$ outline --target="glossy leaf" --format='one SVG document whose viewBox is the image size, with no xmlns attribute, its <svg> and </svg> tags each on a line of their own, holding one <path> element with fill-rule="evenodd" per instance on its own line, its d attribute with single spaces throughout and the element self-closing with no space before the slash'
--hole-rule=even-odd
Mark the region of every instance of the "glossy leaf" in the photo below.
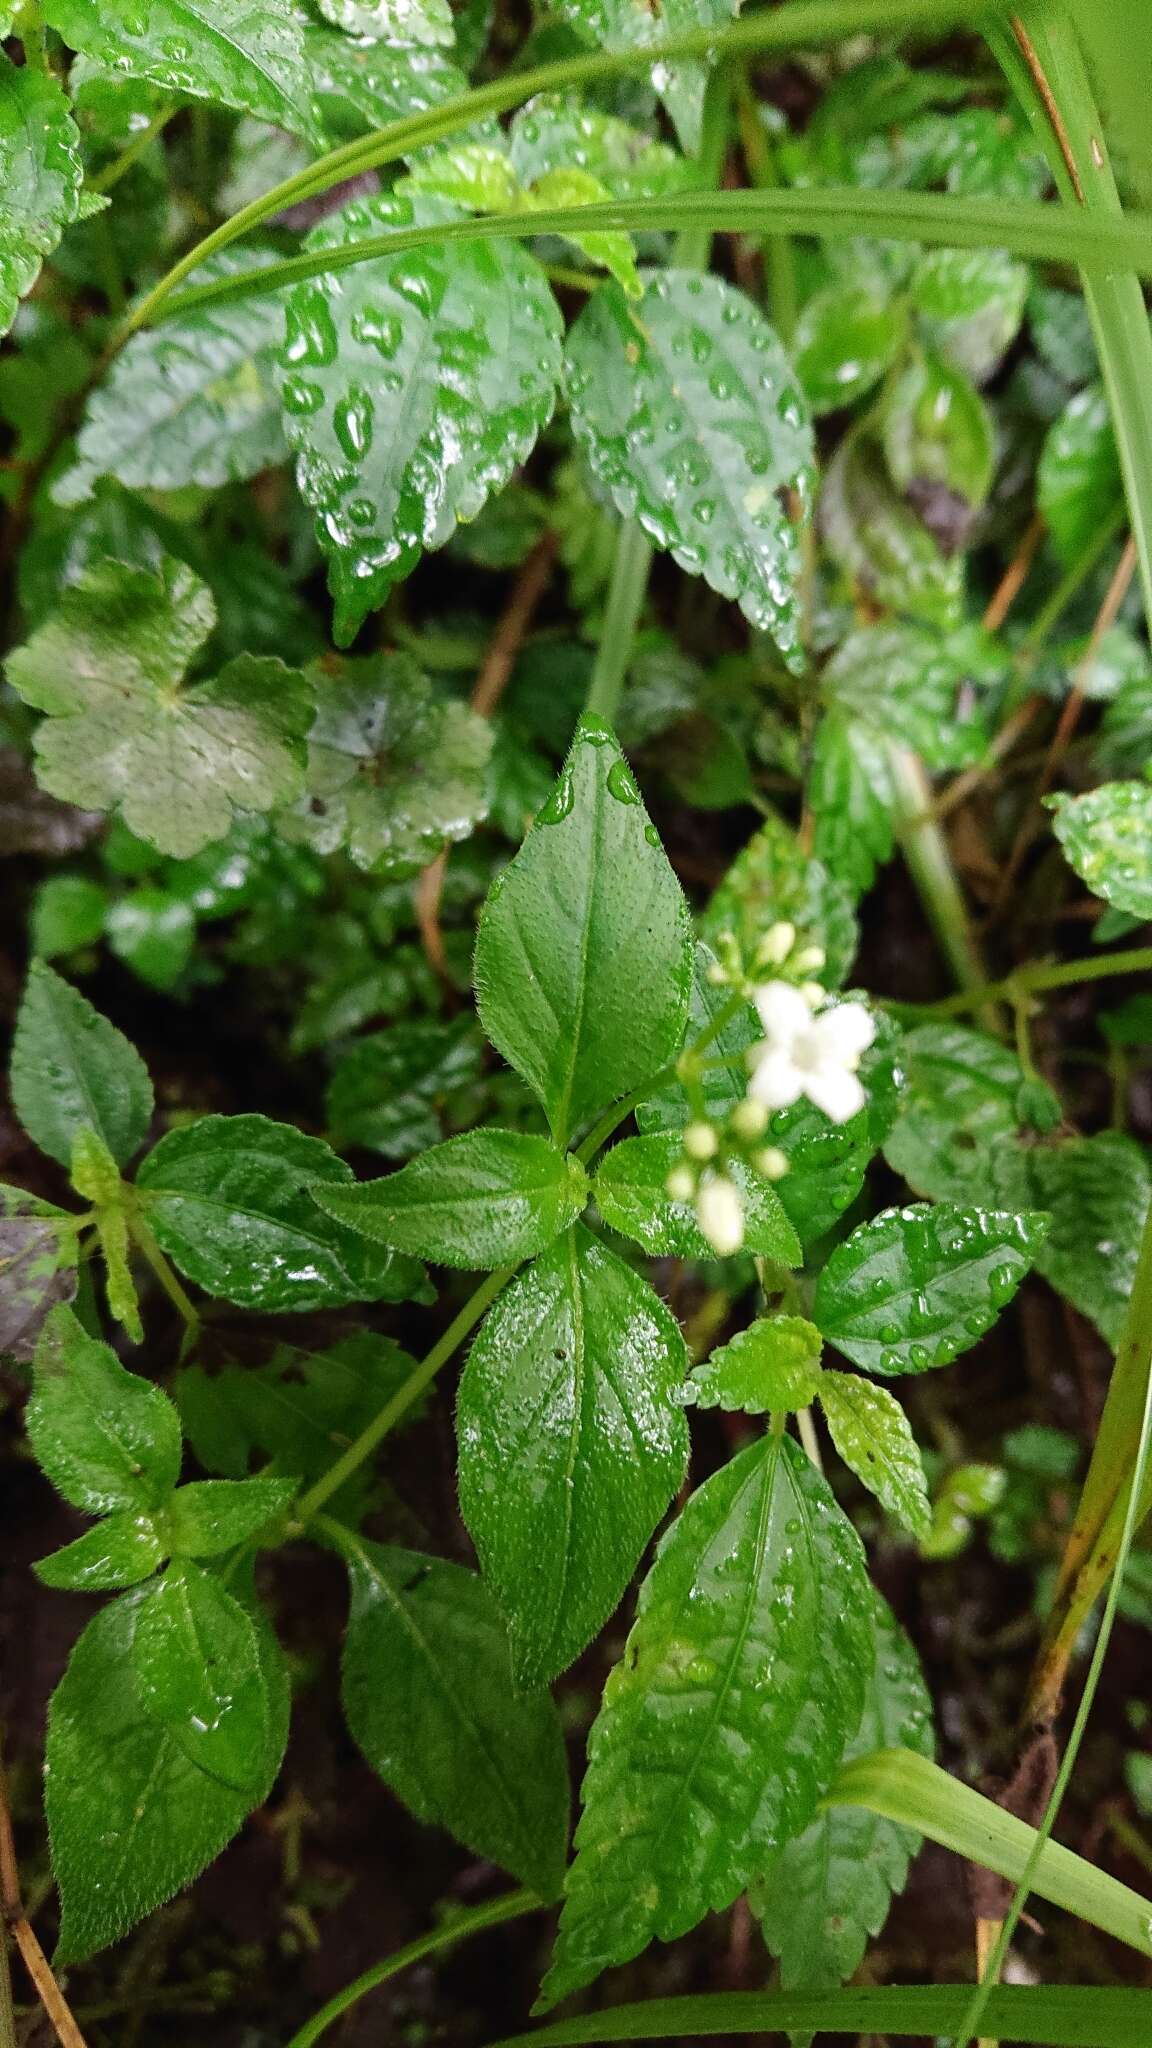
<svg viewBox="0 0 1152 2048">
<path fill-rule="evenodd" d="M 215 624 L 215 607 L 207 588 L 185 565 L 165 557 L 156 573 L 105 559 L 63 590 L 55 613 L 7 662 L 8 679 L 26 703 L 47 714 L 35 733 L 38 778 L 44 789 L 91 810 L 118 807 L 129 829 L 163 852 L 184 859 L 229 831 L 235 806 L 262 811 L 294 798 L 302 785 L 305 735 L 313 717 L 312 695 L 303 676 L 270 657 L 238 656 L 210 680 L 182 690 L 181 679 Z"/>
<path fill-rule="evenodd" d="M 884 1158 L 919 1194 L 942 1200 L 956 1199 L 977 1204 L 993 1190 L 1000 1200 L 1007 1194 L 1006 1171 L 1014 1170 L 1018 1157 L 1012 1143 L 1025 1119 L 1023 1105 L 1024 1073 L 1015 1052 L 988 1035 L 957 1023 L 943 1022 L 919 1026 L 904 1037 L 903 1057 L 906 1079 L 894 1127 L 884 1142 Z M 1047 1113 L 1058 1123 L 1061 1114 L 1059 1102 L 1052 1096 Z M 1029 1206 L 1027 1192 L 1011 1197 Z"/>
<path fill-rule="evenodd" d="M 222 306 L 198 308 L 158 328 L 133 335 L 90 400 L 77 443 L 78 462 L 55 487 L 56 502 L 72 504 L 89 495 L 98 478 L 110 476 L 131 489 L 173 490 L 193 483 L 207 488 L 240 481 L 288 460 L 273 370 L 283 328 L 283 302 L 280 295 L 255 293 Z M 273 251 L 223 251 L 194 274 L 193 283 L 257 271 L 276 257 Z"/>
<path fill-rule="evenodd" d="M 870 1659 L 869 1620 L 873 1603 L 858 1539 L 805 1454 L 788 1438 L 767 1436 L 743 1450 L 693 1495 L 666 1535 L 643 1587 L 623 1660 L 611 1675 L 590 1740 L 584 1804 L 553 1963 L 540 2000 L 546 2007 L 642 1950 L 654 1936 L 670 1942 L 729 1903 L 763 1870 L 773 1850 L 806 1827 L 860 1720 Z"/>
<path fill-rule="evenodd" d="M 420 1819 L 446 1828 L 476 1854 L 510 1870 L 546 1900 L 560 1889 L 567 1840 L 569 1795 L 566 1759 L 558 1715 L 547 1693 L 514 1687 L 506 1631 L 495 1602 L 477 1575 L 447 1561 L 358 1539 L 346 1545 L 352 1597 L 343 1662 L 343 1699 L 350 1730 L 371 1766 Z"/>
<path fill-rule="evenodd" d="M 793 831 L 775 814 L 769 816 L 737 857 L 713 895 L 700 922 L 701 936 L 714 944 L 722 933 L 733 932 L 745 957 L 751 961 L 758 941 L 773 922 L 786 920 L 795 924 L 799 944 L 818 943 L 826 953 L 826 962 L 815 978 L 831 989 L 842 984 L 854 958 L 859 937 L 851 893 L 819 863 L 803 852 Z"/>
<path fill-rule="evenodd" d="M 146 1221 L 158 1242 L 184 1274 L 212 1294 L 247 1308 L 279 1313 L 343 1305 L 356 1300 L 405 1300 L 419 1283 L 420 1270 L 413 1262 L 378 1249 L 318 1209 L 309 1191 L 315 1182 L 352 1186 L 354 1174 L 321 1140 L 258 1115 L 208 1116 L 170 1132 L 145 1159 L 136 1178 Z"/>
<path fill-rule="evenodd" d="M 742 1411 L 751 1414 L 790 1412 L 808 1406 L 821 1389 L 825 1377 L 821 1368 L 822 1337 L 813 1324 L 799 1316 L 759 1317 L 727 1343 L 714 1350 L 704 1363 L 694 1368 L 685 1389 L 685 1399 L 697 1407 Z"/>
<path fill-rule="evenodd" d="M 329 140 L 335 143 L 429 109 L 468 90 L 465 76 L 443 47 L 412 42 L 376 41 L 342 34 L 309 22 L 304 23 L 304 43 L 312 109 Z M 264 175 L 258 190 L 265 191 L 272 179 Z"/>
<path fill-rule="evenodd" d="M 75 1540 L 33 1566 L 40 1581 L 51 1588 L 90 1592 L 108 1591 L 136 1585 L 153 1574 L 166 1559 L 166 1547 L 153 1516 L 120 1509 L 108 1515 Z"/>
<path fill-rule="evenodd" d="M 495 880 L 480 921 L 475 956 L 477 1003 L 486 1034 L 538 1095 L 561 1146 L 589 1118 L 657 1073 L 676 1054 L 682 1041 L 691 969 L 688 911 L 678 884 L 646 814 L 630 770 L 607 726 L 583 718 L 557 785 L 516 857 Z"/>
<path fill-rule="evenodd" d="M 592 469 L 624 517 L 635 517 L 654 541 L 725 597 L 737 599 L 753 625 L 770 632 L 788 658 L 798 658 L 798 542 L 795 523 L 811 497 L 813 445 L 806 409 L 780 341 L 751 301 L 718 278 L 672 269 L 647 275 L 643 298 L 634 303 L 613 283 L 595 292 L 569 333 L 565 368 L 574 430 Z M 799 509 L 795 514 L 781 500 L 791 492 Z"/>
<path fill-rule="evenodd" d="M 144 1711 L 168 1734 L 178 1751 L 203 1774 L 243 1796 L 257 1796 L 267 1777 L 273 1733 L 274 1708 L 268 1692 L 256 1622 L 219 1579 L 194 1562 L 174 1562 L 141 1598 L 136 1612 L 132 1659 L 137 1696 Z"/>
<path fill-rule="evenodd" d="M 171 1551 L 175 1556 L 197 1558 L 221 1555 L 254 1538 L 287 1513 L 298 1487 L 295 1479 L 258 1477 L 250 1479 L 194 1481 L 177 1489 L 169 1505 L 167 1521 Z"/>
<path fill-rule="evenodd" d="M 552 412 L 560 364 L 559 315 L 543 274 L 527 251 L 510 242 L 434 244 L 392 259 L 365 263 L 294 286 L 289 296 L 282 393 L 288 439 L 296 453 L 299 488 L 317 515 L 317 538 L 329 558 L 337 643 L 346 646 L 365 617 L 414 566 L 425 547 L 443 546 L 459 520 L 471 519 L 525 458 Z M 456 216 L 442 199 L 392 195 L 355 201 L 314 229 L 306 246 L 318 251 L 412 224 L 431 225 Z"/>
<path fill-rule="evenodd" d="M 968 629 L 943 634 L 916 624 L 886 624 L 864 627 L 847 635 L 826 667 L 821 683 L 828 702 L 867 726 L 876 738 L 903 743 L 919 754 L 933 771 L 957 767 L 978 758 L 987 738 L 973 686 L 1003 675 L 1003 662 L 982 633 Z M 878 794 L 886 796 L 886 783 L 882 778 Z"/>
<path fill-rule="evenodd" d="M 871 887 L 877 868 L 891 859 L 896 842 L 893 815 L 895 800 L 888 750 L 870 726 L 833 710 L 819 721 L 810 754 L 807 795 L 814 818 L 813 853 L 832 877 L 846 885 L 855 894 L 863 894 Z"/>
<path fill-rule="evenodd" d="M 967 376 L 947 362 L 928 352 L 916 355 L 884 397 L 884 445 L 890 474 L 900 489 L 921 507 L 931 505 L 933 492 L 946 492 L 958 499 L 956 532 L 963 533 L 963 506 L 976 510 L 989 493 L 995 465 L 995 434 L 991 414 Z"/>
<path fill-rule="evenodd" d="M 122 1164 L 140 1147 L 152 1115 L 153 1093 L 145 1065 L 127 1039 L 74 988 L 42 962 L 33 962 L 17 1019 L 10 1073 L 12 1104 L 28 1134 L 41 1149 L 65 1165 L 71 1165 L 76 1138 L 89 1128 L 101 1137 L 114 1158 Z"/>
<path fill-rule="evenodd" d="M 881 380 L 899 352 L 905 337 L 905 320 L 898 305 L 878 298 L 861 287 L 839 283 L 817 292 L 805 303 L 798 322 L 793 351 L 794 367 L 813 413 L 820 414 L 850 406 Z"/>
<path fill-rule="evenodd" d="M 1047 433 L 1037 472 L 1037 501 L 1062 557 L 1071 563 L 1095 541 L 1102 527 L 1121 516 L 1124 499 L 1120 464 L 1106 395 L 1101 385 L 1095 384 L 1075 395 Z"/>
<path fill-rule="evenodd" d="M 782 1987 L 789 1990 L 837 1985 L 853 1975 L 864 1955 L 868 1939 L 881 1933 L 892 1898 L 903 1890 L 909 1865 L 921 1839 L 912 1830 L 862 1807 L 832 1806 L 822 1811 L 806 1830 L 771 1856 L 749 1898 L 769 1947 L 779 1960 Z M 931 1758 L 933 1747 L 930 1702 L 915 1652 L 879 1594 L 873 1594 L 871 1675 L 859 1727 L 848 1747 L 844 1761 L 882 1749 L 906 1749 Z"/>
<path fill-rule="evenodd" d="M 36 282 L 44 258 L 57 246 L 66 226 L 77 218 L 83 173 L 79 138 L 65 92 L 56 77 L 26 62 L 18 68 L 0 51 L 0 187 L 5 195 L 0 227 L 0 335 L 9 332 L 21 301 Z"/>
<path fill-rule="evenodd" d="M 979 383 L 985 382 L 1002 358 L 1021 326 L 1029 283 L 1027 267 L 1000 249 L 930 249 L 918 262 L 908 286 L 920 328 L 935 350 L 960 372 Z"/>
<path fill-rule="evenodd" d="M 1152 918 L 1152 783 L 1124 781 L 1108 783 L 1080 797 L 1060 795 L 1049 800 L 1054 816 L 1054 832 L 1072 866 L 1095 895 L 1142 922 Z"/>
<path fill-rule="evenodd" d="M 460 1503 L 488 1582 L 508 1617 L 515 1670 L 520 1683 L 541 1683 L 565 1669 L 615 1610 L 641 1552 L 684 1475 L 688 1445 L 684 1414 L 674 1398 L 687 1366 L 683 1340 L 674 1318 L 643 1280 L 578 1224 L 510 1284 L 492 1308 L 474 1343 L 459 1388 Z"/>
<path fill-rule="evenodd" d="M 401 653 L 347 662 L 335 676 L 325 669 L 316 676 L 317 715 L 309 737 L 305 793 L 296 807 L 277 821 L 284 838 L 303 841 L 325 856 L 344 846 L 358 868 L 399 878 L 420 872 L 446 845 L 467 837 L 486 813 L 485 773 L 491 747 L 491 726 L 463 703 L 435 691 L 414 660 Z"/>
<path fill-rule="evenodd" d="M 1135 1278 L 1140 1242 L 1152 1192 L 1152 1172 L 1145 1149 L 1118 1131 L 1102 1133 L 1029 1149 L 1025 1157 L 1033 1202 L 1049 1214 L 1049 1228 L 1036 1256 L 1037 1267 L 1054 1287 L 1094 1322 L 1109 1343 L 1118 1344 Z"/>
<path fill-rule="evenodd" d="M 131 0 L 47 0 L 45 15 L 67 44 L 108 70 L 149 79 L 166 91 L 229 106 L 295 132 L 314 135 L 318 130 L 310 109 L 301 15 L 290 0 L 186 0 L 154 0 L 143 10 Z"/>
<path fill-rule="evenodd" d="M 339 29 L 352 36 L 366 37 L 381 41 L 425 45 L 452 44 L 454 37 L 453 12 L 447 0 L 319 0 L 320 12 Z"/>
<path fill-rule="evenodd" d="M 314 1198 L 325 1212 L 371 1240 L 440 1264 L 474 1270 L 515 1264 L 540 1252 L 577 1218 L 588 1199 L 588 1181 L 581 1163 L 542 1138 L 515 1132 L 486 1129 L 468 1132 L 431 1149 L 392 1176 L 350 1188 L 314 1187 Z"/>
<path fill-rule="evenodd" d="M 118 1510 L 148 1513 L 164 1504 L 176 1483 L 181 1463 L 181 1432 L 176 1410 L 161 1389 L 122 1367 L 109 1347 L 89 1337 L 70 1309 L 61 1306 L 48 1317 L 37 1347 L 32 1398 L 26 1412 L 26 1429 L 35 1457 L 57 1490 L 75 1506 L 94 1516 Z"/>
<path fill-rule="evenodd" d="M 698 1227 L 693 1202 L 671 1198 L 665 1185 L 682 1152 L 679 1134 L 670 1131 L 626 1139 L 607 1154 L 597 1172 L 594 1187 L 596 1201 L 605 1222 L 655 1255 L 711 1259 L 716 1255 Z M 802 1249 L 772 1184 L 738 1160 L 727 1168 L 743 1199 L 746 1250 L 791 1267 L 802 1263 Z"/>
<path fill-rule="evenodd" d="M 587 173 L 618 198 L 656 196 L 688 186 L 693 172 L 682 156 L 642 128 L 574 99 L 570 94 L 557 92 L 537 94 L 513 115 L 507 136 L 510 161 L 523 187 L 535 186 L 552 171 L 570 166 Z"/>
<path fill-rule="evenodd" d="M 672 37 L 699 28 L 719 27 L 729 20 L 733 11 L 730 0 L 659 0 L 641 9 L 624 0 L 561 0 L 561 15 L 600 49 L 622 49 L 661 43 Z M 685 152 L 693 155 L 699 146 L 701 109 L 706 72 L 704 65 L 691 63 L 659 64 L 654 77 Z"/>
<path fill-rule="evenodd" d="M 42 1324 L 52 1308 L 70 1301 L 77 1291 L 77 1248 L 74 1218 L 18 1188 L 0 1186 L 0 1353 L 25 1363 L 32 1358 Z"/>
<path fill-rule="evenodd" d="M 442 1138 L 441 1106 L 480 1075 L 483 1049 L 473 1018 L 461 1018 L 447 1024 L 436 1020 L 402 1022 L 391 1029 L 362 1038 L 337 1065 L 326 1095 L 326 1109 L 334 1142 L 342 1147 L 359 1145 L 393 1159 L 407 1159 Z"/>
<path fill-rule="evenodd" d="M 812 1316 L 825 1337 L 854 1362 L 874 1372 L 897 1375 L 947 1364 L 985 1334 L 1011 1299 L 1035 1258 L 1045 1230 L 1044 1216 L 961 1208 L 947 1203 L 886 1210 L 862 1225 L 833 1250 L 818 1280 Z"/>
<path fill-rule="evenodd" d="M 832 1372 L 823 1374 L 818 1392 L 834 1445 L 844 1461 L 895 1518 L 919 1541 L 927 1536 L 932 1519 L 922 1461 L 905 1412 L 890 1391 L 852 1374 Z"/>
<path fill-rule="evenodd" d="M 867 420 L 843 438 L 826 469 L 820 506 L 821 520 L 828 551 L 850 582 L 861 587 L 875 604 L 945 628 L 959 624 L 963 584 L 963 556 L 943 548 L 888 476 L 881 441 Z"/>
<path fill-rule="evenodd" d="M 196 1763 L 172 1732 L 143 1704 L 136 1671 L 137 1629 L 152 1589 L 125 1595 L 95 1615 L 77 1644 L 49 1708 L 45 1784 L 53 1866 L 64 1907 L 56 1963 L 77 1962 L 109 1944 L 198 1875 L 238 1831 L 249 1811 L 266 1796 L 276 1776 L 287 1732 L 288 1686 L 282 1658 L 266 1625 L 258 1625 L 261 1682 L 267 1703 L 266 1741 L 260 1777 L 242 1793 Z"/>
</svg>

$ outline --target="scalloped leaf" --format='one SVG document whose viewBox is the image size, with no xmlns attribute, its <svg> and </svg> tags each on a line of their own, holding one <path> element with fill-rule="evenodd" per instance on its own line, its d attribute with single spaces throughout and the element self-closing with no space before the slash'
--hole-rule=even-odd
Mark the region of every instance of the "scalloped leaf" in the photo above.
<svg viewBox="0 0 1152 2048">
<path fill-rule="evenodd" d="M 1112 782 L 1078 797 L 1060 794 L 1047 800 L 1054 815 L 1054 831 L 1072 867 L 1092 891 L 1119 910 L 1142 921 L 1152 919 L 1152 784 L 1141 781 Z"/>
<path fill-rule="evenodd" d="M 3 208 L 0 214 L 0 336 L 11 329 L 20 301 L 34 285 L 45 257 L 57 246 L 67 225 L 78 218 L 83 173 L 79 137 L 66 95 L 57 79 L 29 64 L 17 67 L 0 51 L 0 188 L 3 192 Z"/>
</svg>

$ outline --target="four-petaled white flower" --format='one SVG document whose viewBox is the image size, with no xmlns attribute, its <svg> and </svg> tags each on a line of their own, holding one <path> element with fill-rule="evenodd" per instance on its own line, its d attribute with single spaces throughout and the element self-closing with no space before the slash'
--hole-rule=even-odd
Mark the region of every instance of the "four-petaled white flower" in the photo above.
<svg viewBox="0 0 1152 2048">
<path fill-rule="evenodd" d="M 866 1095 L 856 1073 L 860 1058 L 875 1037 L 875 1024 L 866 1007 L 856 1002 L 843 1003 L 814 1014 L 804 994 L 791 984 L 775 980 L 754 991 L 754 1002 L 766 1035 L 762 1042 L 749 1048 L 750 1080 L 748 1094 L 771 1110 L 786 1109 L 804 1095 L 835 1123 L 844 1123 L 865 1105 Z"/>
</svg>

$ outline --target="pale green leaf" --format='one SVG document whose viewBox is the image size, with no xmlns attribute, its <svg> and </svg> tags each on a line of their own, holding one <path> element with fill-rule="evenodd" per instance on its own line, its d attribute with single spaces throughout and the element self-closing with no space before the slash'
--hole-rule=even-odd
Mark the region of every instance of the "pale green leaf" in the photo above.
<svg viewBox="0 0 1152 2048">
<path fill-rule="evenodd" d="M 754 1414 L 791 1412 L 807 1406 L 821 1391 L 826 1377 L 821 1368 L 822 1337 L 814 1325 L 802 1317 L 781 1315 L 756 1319 L 728 1343 L 715 1349 L 704 1362 L 693 1369 L 684 1392 L 685 1401 L 702 1408 L 720 1408 Z"/>
<path fill-rule="evenodd" d="M 888 1390 L 851 1374 L 831 1372 L 823 1374 L 818 1391 L 832 1440 L 845 1463 L 877 1497 L 883 1506 L 920 1541 L 924 1539 L 932 1523 L 922 1460 L 904 1409 Z"/>
<path fill-rule="evenodd" d="M 448 0 L 318 0 L 320 11 L 334 26 L 350 35 L 386 42 L 420 45 L 452 45 L 455 36 L 453 12 Z"/>
<path fill-rule="evenodd" d="M 1048 1232 L 1036 1255 L 1036 1265 L 1053 1286 L 1094 1322 L 1109 1343 L 1118 1344 L 1135 1278 L 1141 1240 L 1152 1193 L 1152 1169 L 1147 1151 L 1123 1133 L 1109 1131 L 1048 1146 L 1032 1146 L 1025 1156 L 1032 1201 L 1049 1214 Z"/>
<path fill-rule="evenodd" d="M 1123 483 L 1107 398 L 1101 385 L 1095 384 L 1075 395 L 1047 433 L 1037 472 L 1037 502 L 1063 560 L 1073 562 L 1096 540 L 1102 527 L 1120 518 L 1124 501 Z"/>
<path fill-rule="evenodd" d="M 1029 283 L 1028 267 L 1002 250 L 941 248 L 928 251 L 919 260 L 909 281 L 909 292 L 922 333 L 940 355 L 956 369 L 980 384 L 993 373 L 1021 326 Z"/>
<path fill-rule="evenodd" d="M 1048 800 L 1054 815 L 1054 832 L 1072 866 L 1095 895 L 1142 922 L 1152 919 L 1152 782 L 1123 781 L 1106 784 L 1082 796 L 1058 795 Z"/>
<path fill-rule="evenodd" d="M 120 1510 L 146 1514 L 163 1505 L 178 1480 L 181 1457 L 181 1432 L 176 1410 L 161 1389 L 122 1367 L 109 1347 L 89 1337 L 70 1309 L 59 1306 L 47 1319 L 36 1350 L 33 1391 L 24 1423 L 35 1457 L 57 1490 L 74 1505 L 93 1515 Z"/>
<path fill-rule="evenodd" d="M 33 1568 L 41 1582 L 50 1588 L 98 1593 L 132 1586 L 151 1576 L 164 1561 L 168 1551 L 153 1516 L 122 1508 L 108 1515 L 74 1541 L 36 1563 Z"/>
<path fill-rule="evenodd" d="M 773 923 L 785 919 L 796 926 L 798 945 L 817 944 L 826 952 L 825 964 L 814 977 L 831 989 L 844 982 L 855 954 L 859 936 L 851 892 L 802 849 L 793 830 L 780 818 L 772 813 L 738 855 L 712 897 L 700 921 L 701 936 L 715 946 L 723 933 L 734 933 L 744 957 L 751 963 L 759 940 Z"/>
</svg>

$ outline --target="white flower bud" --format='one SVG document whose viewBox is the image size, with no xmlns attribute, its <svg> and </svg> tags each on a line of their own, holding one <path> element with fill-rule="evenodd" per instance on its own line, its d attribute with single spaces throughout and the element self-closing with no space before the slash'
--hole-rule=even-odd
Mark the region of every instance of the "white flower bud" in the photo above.
<svg viewBox="0 0 1152 2048">
<path fill-rule="evenodd" d="M 768 1146 L 763 1148 L 756 1154 L 752 1163 L 760 1174 L 770 1181 L 775 1181 L 784 1177 L 789 1170 L 789 1161 L 786 1154 L 778 1147 Z"/>
<path fill-rule="evenodd" d="M 744 1210 L 739 1189 L 726 1176 L 713 1174 L 706 1177 L 697 1193 L 696 1200 L 697 1221 L 702 1234 L 720 1257 L 730 1256 L 739 1251 L 744 1241 Z"/>
<path fill-rule="evenodd" d="M 690 1165 L 683 1163 L 673 1168 L 666 1177 L 665 1188 L 667 1193 L 674 1201 L 691 1201 L 696 1191 L 696 1177 Z"/>
<path fill-rule="evenodd" d="M 800 984 L 799 992 L 805 1002 L 814 1013 L 823 1008 L 828 999 L 828 991 L 820 983 L 813 981 L 808 981 Z"/>
<path fill-rule="evenodd" d="M 683 1149 L 690 1159 L 705 1162 L 713 1158 L 719 1149 L 719 1139 L 715 1128 L 709 1123 L 699 1120 L 688 1123 L 683 1133 Z"/>
<path fill-rule="evenodd" d="M 826 964 L 826 954 L 824 948 L 818 945 L 810 945 L 799 951 L 792 962 L 794 970 L 801 974 L 814 974 L 823 969 Z"/>
<path fill-rule="evenodd" d="M 792 921 L 782 920 L 772 925 L 760 940 L 756 950 L 757 961 L 763 965 L 781 965 L 787 960 L 795 944 L 796 928 Z"/>
<path fill-rule="evenodd" d="M 719 960 L 713 960 L 708 965 L 706 977 L 710 985 L 717 986 L 725 986 L 730 982 L 730 976 L 728 971 Z"/>
<path fill-rule="evenodd" d="M 762 1136 L 768 1125 L 770 1113 L 764 1104 L 750 1097 L 746 1097 L 733 1108 L 729 1120 L 730 1128 L 737 1137 L 746 1142 L 753 1142 Z"/>
</svg>

